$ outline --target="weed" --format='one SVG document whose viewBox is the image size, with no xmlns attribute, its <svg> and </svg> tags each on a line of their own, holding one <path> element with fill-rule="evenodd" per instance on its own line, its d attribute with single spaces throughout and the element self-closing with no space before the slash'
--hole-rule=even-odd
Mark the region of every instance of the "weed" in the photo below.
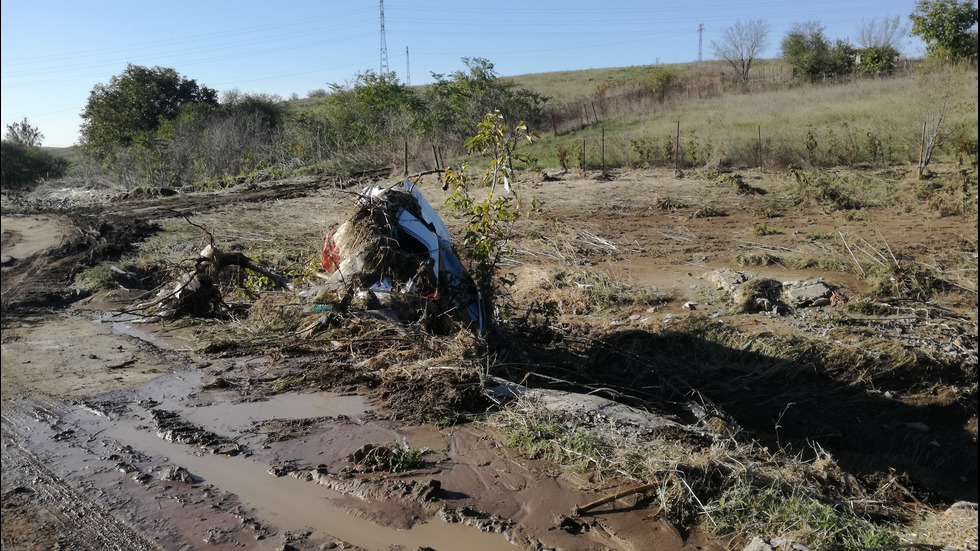
<svg viewBox="0 0 980 551">
<path fill-rule="evenodd" d="M 742 175 L 735 173 L 728 174 L 725 174 L 719 177 L 719 182 L 733 188 L 736 193 L 741 194 L 765 194 L 765 191 L 759 188 L 753 186 L 745 182 Z"/>
<path fill-rule="evenodd" d="M 779 218 L 783 216 L 783 214 L 770 207 L 766 207 L 761 213 L 762 217 L 769 219 Z"/>
<path fill-rule="evenodd" d="M 886 296 L 919 300 L 926 300 L 934 294 L 948 290 L 949 284 L 937 275 L 934 269 L 909 261 L 900 260 L 896 263 L 883 266 L 877 264 L 869 270 L 868 277 L 873 286 L 874 292 L 880 296 Z"/>
<path fill-rule="evenodd" d="M 863 221 L 867 221 L 868 219 L 866 215 L 858 211 L 854 210 L 849 210 L 845 215 L 845 220 L 852 222 Z"/>
<path fill-rule="evenodd" d="M 569 149 L 561 145 L 557 145 L 555 150 L 557 159 L 560 165 L 563 170 L 567 170 L 569 166 L 568 163 L 570 153 Z"/>
<path fill-rule="evenodd" d="M 422 456 L 430 451 L 426 448 L 412 448 L 406 443 L 399 443 L 395 442 L 389 447 L 374 447 L 365 457 L 362 465 L 369 470 L 394 473 L 411 471 L 423 466 Z"/>
<path fill-rule="evenodd" d="M 681 202 L 667 197 L 656 196 L 653 201 L 653 207 L 664 212 L 675 212 L 688 206 Z"/>
<path fill-rule="evenodd" d="M 815 549 L 856 549 L 875 541 L 877 545 L 894 545 L 900 542 L 897 534 L 892 530 L 878 526 L 866 520 L 833 507 L 795 489 L 784 489 L 772 483 L 757 487 L 745 480 L 723 491 L 721 496 L 708 506 L 712 519 L 716 522 L 719 533 L 729 533 L 744 541 L 759 533 L 777 535 L 792 534 L 793 539 Z"/>
<path fill-rule="evenodd" d="M 783 258 L 777 255 L 767 252 L 752 252 L 750 253 L 742 253 L 736 256 L 735 260 L 738 265 L 742 267 L 757 267 L 775 265 L 779 265 L 783 263 Z"/>
<path fill-rule="evenodd" d="M 768 227 L 765 223 L 759 224 L 754 227 L 754 231 L 755 235 L 760 236 L 767 236 L 772 235 L 779 234 L 778 230 Z"/>
<path fill-rule="evenodd" d="M 272 388 L 275 393 L 281 393 L 301 387 L 305 384 L 306 380 L 303 375 L 287 375 L 276 380 L 273 384 Z"/>
</svg>

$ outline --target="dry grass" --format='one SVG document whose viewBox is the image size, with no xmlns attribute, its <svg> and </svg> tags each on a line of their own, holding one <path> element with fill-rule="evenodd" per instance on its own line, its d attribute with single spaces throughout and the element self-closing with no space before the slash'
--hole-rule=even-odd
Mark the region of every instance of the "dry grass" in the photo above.
<svg viewBox="0 0 980 551">
<path fill-rule="evenodd" d="M 882 165 L 917 162 L 921 121 L 933 96 L 936 80 L 907 75 L 881 79 L 859 78 L 838 85 L 808 84 L 739 94 L 723 89 L 707 95 L 673 97 L 652 113 L 647 109 L 605 115 L 574 136 L 546 137 L 528 150 L 542 166 L 552 166 L 555 146 L 560 143 L 580 151 L 583 135 L 587 138 L 590 159 L 597 159 L 600 126 L 605 129 L 606 166 L 635 166 L 639 162 L 671 165 L 673 154 L 657 153 L 665 143 L 673 142 L 679 121 L 682 166 L 754 167 L 784 168 L 791 164 L 799 166 Z M 947 128 L 976 144 L 977 92 L 976 69 L 954 69 L 947 80 L 952 107 L 947 116 Z M 561 85 L 578 91 L 567 95 L 581 95 L 587 88 L 575 76 L 554 74 L 554 81 L 540 79 L 559 90 Z M 626 75 L 621 71 L 586 77 L 593 90 Z M 655 154 L 647 159 L 639 158 L 629 143 L 642 139 L 650 140 Z M 937 149 L 938 160 L 954 160 L 959 153 L 952 147 Z M 516 80 L 523 84 L 533 82 L 529 75 Z M 571 84 L 558 84 L 561 78 Z M 763 147 L 759 152 L 760 133 Z"/>
</svg>

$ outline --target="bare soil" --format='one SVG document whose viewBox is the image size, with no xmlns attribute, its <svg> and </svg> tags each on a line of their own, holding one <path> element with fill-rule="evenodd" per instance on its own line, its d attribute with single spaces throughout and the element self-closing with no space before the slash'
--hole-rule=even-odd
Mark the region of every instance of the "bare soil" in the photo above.
<svg viewBox="0 0 980 551">
<path fill-rule="evenodd" d="M 492 374 L 533 387 L 591 393 L 687 422 L 676 398 L 696 392 L 733 428 L 764 446 L 806 456 L 816 444 L 862 481 L 892 487 L 891 505 L 908 511 L 907 541 L 977 550 L 977 507 L 947 509 L 954 501 L 977 502 L 977 389 L 976 206 L 958 213 L 942 211 L 915 197 L 912 175 L 895 170 L 873 175 L 909 199 L 849 211 L 811 200 L 790 198 L 791 176 L 744 173 L 750 192 L 709 177 L 652 171 L 553 175 L 525 174 L 519 188 L 527 213 L 516 225 L 507 267 L 517 275 L 505 324 L 491 354 L 467 336 L 414 335 L 372 318 L 341 319 L 350 339 L 324 350 L 241 318 L 162 324 L 131 311 L 150 291 L 115 287 L 92 292 L 82 277 L 88 267 L 149 254 L 192 259 L 205 241 L 191 221 L 212 231 L 219 245 L 273 258 L 292 248 L 315 258 L 324 234 L 344 219 L 352 201 L 350 189 L 314 180 L 267 183 L 214 193 L 142 201 L 125 198 L 46 213 L 3 217 L 2 411 L 3 415 L 3 549 L 458 549 L 596 549 L 729 549 L 744 542 L 670 522 L 652 493 L 623 498 L 576 520 L 569 517 L 573 507 L 638 484 L 627 479 L 578 473 L 511 451 L 493 425 L 471 421 L 494 404 L 454 361 L 477 367 L 496 357 Z M 864 310 L 828 305 L 773 312 L 738 312 L 708 274 L 726 267 L 786 282 L 821 277 L 850 302 L 874 305 Z M 937 269 L 943 280 L 928 296 L 892 295 L 852 265 L 859 259 L 866 265 L 904 259 Z M 349 456 L 368 443 L 428 448 L 422 466 L 402 474 L 351 471 Z M 689 315 L 756 337 L 736 351 L 672 329 Z M 863 360 L 825 364 L 820 352 L 842 348 L 892 353 L 905 362 L 884 372 Z M 417 183 L 437 208 L 445 196 L 437 177 L 428 174 Z M 758 343 L 796 344 L 810 342 L 808 350 L 789 360 Z M 763 265 L 738 265 L 764 253 L 778 258 Z M 150 288 L 167 274 L 150 270 L 142 275 Z M 150 243 L 180 226 L 176 240 Z M 270 309 L 297 301 L 271 298 Z M 443 212 L 451 230 L 463 223 Z M 252 322 L 264 311 L 253 305 Z"/>
</svg>

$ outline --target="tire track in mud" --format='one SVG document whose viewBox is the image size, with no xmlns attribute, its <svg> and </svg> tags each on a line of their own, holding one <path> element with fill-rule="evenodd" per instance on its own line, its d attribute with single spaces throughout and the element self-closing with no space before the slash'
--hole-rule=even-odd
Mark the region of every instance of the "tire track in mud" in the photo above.
<svg viewBox="0 0 980 551">
<path fill-rule="evenodd" d="M 49 470 L 39 458 L 20 444 L 13 435 L 16 431 L 14 422 L 5 411 L 2 417 L 2 442 L 4 462 L 4 486 L 6 495 L 8 486 L 18 485 L 12 491 L 25 487 L 35 496 L 28 503 L 41 511 L 40 517 L 51 524 L 57 533 L 59 547 L 87 551 L 114 551 L 122 549 L 137 551 L 159 551 L 163 549 L 148 540 L 138 531 L 112 514 L 109 510 L 95 502 L 82 488 L 75 487 Z M 11 485 L 6 478 L 16 472 L 16 481 Z"/>
</svg>

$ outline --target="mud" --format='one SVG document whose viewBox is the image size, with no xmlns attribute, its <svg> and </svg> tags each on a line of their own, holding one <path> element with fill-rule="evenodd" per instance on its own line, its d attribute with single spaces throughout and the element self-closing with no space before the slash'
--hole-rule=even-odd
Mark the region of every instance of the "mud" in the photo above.
<svg viewBox="0 0 980 551">
<path fill-rule="evenodd" d="M 440 348 L 416 335 L 398 334 L 395 347 L 377 327 L 370 345 L 354 353 L 350 339 L 338 339 L 327 353 L 300 342 L 228 339 L 215 324 L 164 325 L 117 311 L 138 301 L 142 291 L 117 289 L 90 294 L 75 279 L 84 268 L 133 250 L 173 211 L 196 215 L 225 235 L 245 235 L 251 222 L 280 243 L 312 243 L 348 209 L 323 209 L 348 198 L 336 190 L 298 181 L 222 193 L 146 201 L 116 201 L 111 208 L 48 218 L 3 218 L 3 549 L 325 549 L 339 547 L 370 549 L 492 549 L 728 549 L 728 539 L 687 531 L 670 522 L 655 495 L 632 495 L 574 519 L 573 507 L 621 490 L 625 482 L 557 468 L 549 462 L 525 458 L 504 446 L 501 433 L 473 419 L 495 405 L 454 366 L 441 363 Z M 697 440 L 679 424 L 702 422 L 704 412 L 689 407 L 692 394 L 706 401 L 723 425 L 776 448 L 798 451 L 816 441 L 867 483 L 869 496 L 882 488 L 905 488 L 893 499 L 929 508 L 952 497 L 976 501 L 976 294 L 944 295 L 929 305 L 896 303 L 905 316 L 849 316 L 850 331 L 830 328 L 837 311 L 828 307 L 786 316 L 734 315 L 723 297 L 704 283 L 707 271 L 732 265 L 734 252 L 791 249 L 800 255 L 827 255 L 828 244 L 803 238 L 808 234 L 882 236 L 898 254 L 913 257 L 941 248 L 958 235 L 976 236 L 976 216 L 942 217 L 913 212 L 873 211 L 874 225 L 805 205 L 777 222 L 781 232 L 763 240 L 752 232 L 764 199 L 727 193 L 708 181 L 626 171 L 609 181 L 573 178 L 545 185 L 525 180 L 525 201 L 537 199 L 544 208 L 523 221 L 512 256 L 520 304 L 535 306 L 554 300 L 559 308 L 546 323 L 530 327 L 498 351 L 499 374 L 532 386 L 593 393 L 594 403 L 553 395 L 555 408 L 578 402 L 592 416 L 613 415 L 600 396 L 661 411 L 655 421 L 636 410 L 618 414 L 644 417 L 648 430 Z M 787 379 L 766 378 L 753 368 L 776 363 L 775 355 L 756 346 L 771 332 L 857 345 L 888 339 L 927 358 L 890 374 L 849 385 L 818 371 L 814 363 Z M 580 286 L 554 278 L 555 267 L 607 274 L 648 292 L 643 302 L 597 306 L 582 299 Z M 427 449 L 422 466 L 406 473 L 352 472 L 346 458 L 364 445 L 389 446 L 396 443 Z M 715 321 L 760 334 L 743 349 L 720 347 L 669 332 L 671 322 L 693 310 Z M 780 280 L 824 277 L 851 298 L 870 294 L 868 282 L 849 273 L 773 265 L 751 270 Z M 698 219 L 690 213 L 706 195 L 730 214 L 716 219 Z M 391 375 L 406 356 L 426 364 L 420 372 Z M 307 375 L 306 382 L 285 393 L 274 386 Z M 419 183 L 427 195 L 440 197 L 435 180 Z M 962 513 L 975 540 L 976 511 Z M 666 197 L 685 207 L 661 208 Z M 636 424 L 626 424 L 609 430 L 636 431 Z M 153 288 L 155 273 L 139 274 Z M 390 370 L 379 387 L 377 372 Z"/>
</svg>

